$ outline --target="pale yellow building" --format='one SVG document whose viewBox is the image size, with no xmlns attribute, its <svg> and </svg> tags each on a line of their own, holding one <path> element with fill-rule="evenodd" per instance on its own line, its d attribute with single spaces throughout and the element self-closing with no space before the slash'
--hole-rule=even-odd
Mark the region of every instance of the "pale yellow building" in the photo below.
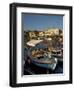
<svg viewBox="0 0 74 90">
<path fill-rule="evenodd" d="M 42 36 L 43 37 L 44 36 L 44 32 L 42 31 L 40 31 L 38 36 Z"/>
<path fill-rule="evenodd" d="M 34 31 L 30 32 L 29 33 L 29 37 L 31 38 L 36 37 L 36 35 Z"/>
<path fill-rule="evenodd" d="M 48 35 L 46 36 L 50 35 L 48 36 L 55 35 L 60 35 L 61 32 L 62 34 L 62 30 L 56 28 L 52 28 L 45 31 L 45 36 Z"/>
</svg>

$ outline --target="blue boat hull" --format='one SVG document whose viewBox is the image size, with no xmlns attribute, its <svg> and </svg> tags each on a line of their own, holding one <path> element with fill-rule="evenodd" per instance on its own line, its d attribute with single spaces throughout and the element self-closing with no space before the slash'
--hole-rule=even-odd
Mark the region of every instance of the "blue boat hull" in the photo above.
<svg viewBox="0 0 74 90">
<path fill-rule="evenodd" d="M 51 64 L 44 64 L 38 63 L 34 61 L 32 61 L 32 63 L 40 67 L 42 67 L 48 69 L 54 70 L 56 67 L 57 63 Z"/>
</svg>

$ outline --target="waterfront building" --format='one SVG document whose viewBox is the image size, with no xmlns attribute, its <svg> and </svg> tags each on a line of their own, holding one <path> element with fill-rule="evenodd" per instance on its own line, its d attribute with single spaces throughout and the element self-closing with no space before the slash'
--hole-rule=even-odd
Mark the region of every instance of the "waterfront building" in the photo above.
<svg viewBox="0 0 74 90">
<path fill-rule="evenodd" d="M 51 28 L 45 31 L 45 36 L 49 36 L 48 35 L 50 36 L 53 35 L 60 35 L 62 32 L 63 31 L 57 28 Z"/>
</svg>

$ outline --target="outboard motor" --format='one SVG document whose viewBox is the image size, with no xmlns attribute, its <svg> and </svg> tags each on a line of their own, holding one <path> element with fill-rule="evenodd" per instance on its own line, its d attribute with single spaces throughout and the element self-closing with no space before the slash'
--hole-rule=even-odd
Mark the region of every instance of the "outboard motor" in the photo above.
<svg viewBox="0 0 74 90">
<path fill-rule="evenodd" d="M 57 62 L 58 61 L 57 58 L 54 58 L 54 59 L 56 63 L 53 64 L 53 66 L 52 70 L 54 70 L 56 68 Z"/>
</svg>

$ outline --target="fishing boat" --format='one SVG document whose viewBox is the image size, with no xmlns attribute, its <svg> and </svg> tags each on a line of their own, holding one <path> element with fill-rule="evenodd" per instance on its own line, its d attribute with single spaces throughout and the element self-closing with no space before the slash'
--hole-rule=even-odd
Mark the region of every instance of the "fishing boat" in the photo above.
<svg viewBox="0 0 74 90">
<path fill-rule="evenodd" d="M 44 55 L 39 57 L 33 58 L 32 59 L 32 63 L 38 66 L 48 69 L 54 70 L 56 68 L 57 62 L 57 58 L 49 58 L 49 56 L 48 55 Z"/>
<path fill-rule="evenodd" d="M 63 61 L 63 50 L 61 49 L 59 50 L 52 51 L 52 57 L 56 58 L 60 61 Z"/>
<path fill-rule="evenodd" d="M 41 39 L 40 41 L 38 40 L 34 42 L 34 46 L 33 43 L 32 41 L 31 41 L 27 43 L 28 45 L 32 46 L 28 51 L 28 56 L 30 57 L 31 63 L 32 63 L 40 67 L 42 67 L 48 69 L 54 70 L 56 68 L 57 62 L 57 58 L 55 57 L 56 58 L 52 57 L 50 56 L 52 56 L 50 52 L 47 51 L 48 46 L 47 45 L 49 44 L 46 44 L 42 43 Z M 36 43 L 35 44 L 35 42 L 36 42 Z M 37 42 L 38 42 L 38 43 L 37 44 Z"/>
</svg>

